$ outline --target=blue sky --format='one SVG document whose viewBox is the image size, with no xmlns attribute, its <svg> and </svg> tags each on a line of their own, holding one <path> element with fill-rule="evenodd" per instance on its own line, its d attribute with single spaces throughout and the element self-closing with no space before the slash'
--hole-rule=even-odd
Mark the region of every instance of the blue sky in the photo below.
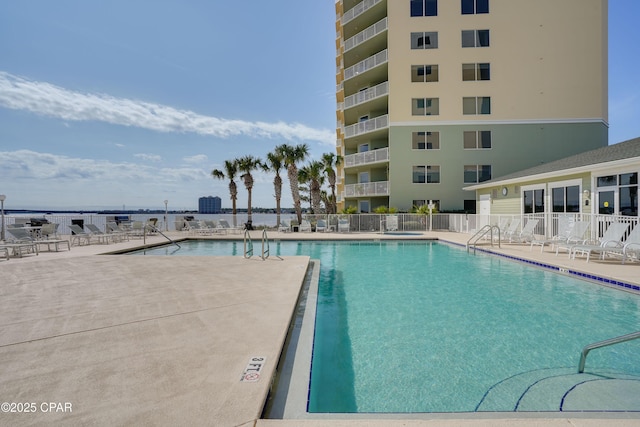
<svg viewBox="0 0 640 427">
<path fill-rule="evenodd" d="M 0 1 L 0 193 L 7 195 L 6 209 L 163 209 L 166 198 L 170 209 L 196 209 L 198 196 L 221 196 L 224 207 L 230 207 L 227 182 L 210 178 L 211 169 L 222 168 L 223 161 L 250 154 L 262 158 L 278 144 L 308 144 L 313 158 L 335 151 L 335 25 L 334 0 L 217 1 L 213 0 L 96 1 L 60 0 Z M 640 0 L 610 0 L 609 5 L 609 143 L 640 137 L 640 87 L 637 76 L 640 60 L 636 43 L 640 38 Z M 254 206 L 275 207 L 271 175 L 255 172 Z M 238 207 L 246 207 L 246 191 L 239 181 Z M 292 206 L 287 183 L 285 179 L 283 206 Z"/>
</svg>

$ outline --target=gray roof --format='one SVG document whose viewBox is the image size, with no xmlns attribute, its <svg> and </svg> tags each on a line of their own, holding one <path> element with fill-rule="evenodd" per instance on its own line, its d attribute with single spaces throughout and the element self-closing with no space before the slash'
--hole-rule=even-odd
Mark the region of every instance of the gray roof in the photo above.
<svg viewBox="0 0 640 427">
<path fill-rule="evenodd" d="M 496 178 L 482 183 L 483 184 L 493 183 L 507 180 L 566 170 L 593 165 L 636 157 L 640 157 L 640 137 L 582 153 L 540 165 Z"/>
</svg>

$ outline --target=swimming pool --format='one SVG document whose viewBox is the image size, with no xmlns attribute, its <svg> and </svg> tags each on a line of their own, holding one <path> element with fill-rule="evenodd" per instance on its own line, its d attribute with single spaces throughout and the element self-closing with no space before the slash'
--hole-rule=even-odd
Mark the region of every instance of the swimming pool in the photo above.
<svg viewBox="0 0 640 427">
<path fill-rule="evenodd" d="M 640 342 L 630 342 L 590 352 L 585 375 L 576 374 L 580 351 L 587 344 L 638 330 L 640 325 L 640 296 L 628 293 L 488 255 L 473 256 L 454 246 L 435 242 L 385 242 L 276 242 L 271 245 L 271 255 L 309 255 L 320 262 L 313 354 L 307 410 L 312 413 L 411 413 L 500 411 L 640 410 Z M 242 243 L 194 241 L 183 245 L 174 255 L 242 255 Z M 175 251 L 167 247 L 145 252 L 149 254 L 167 254 Z"/>
</svg>

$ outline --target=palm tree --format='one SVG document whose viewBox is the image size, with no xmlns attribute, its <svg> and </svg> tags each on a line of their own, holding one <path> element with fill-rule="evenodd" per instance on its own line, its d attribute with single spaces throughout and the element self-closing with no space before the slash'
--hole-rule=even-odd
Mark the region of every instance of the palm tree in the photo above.
<svg viewBox="0 0 640 427">
<path fill-rule="evenodd" d="M 229 160 L 225 160 L 224 165 L 224 172 L 215 168 L 211 173 L 212 177 L 218 179 L 229 179 L 229 188 L 230 196 L 232 203 L 233 224 L 236 226 L 236 217 L 237 211 L 236 207 L 237 195 L 237 186 L 234 180 L 238 170 L 236 160 L 231 161 Z"/>
<path fill-rule="evenodd" d="M 311 202 L 311 207 L 314 214 L 321 214 L 321 186 L 324 180 L 324 163 L 319 161 L 311 161 L 309 164 L 299 170 L 300 181 L 301 180 L 309 183 L 309 190 Z"/>
<path fill-rule="evenodd" d="M 260 168 L 261 168 L 262 164 L 261 160 L 250 155 L 248 155 L 237 159 L 237 167 L 239 171 L 244 172 L 241 177 L 244 181 L 245 186 L 248 192 L 248 211 L 247 228 L 251 230 L 252 218 L 252 212 L 251 208 L 252 198 L 252 189 L 254 182 L 251 172 Z"/>
<path fill-rule="evenodd" d="M 282 155 L 279 151 L 276 150 L 267 154 L 267 160 L 262 165 L 263 170 L 266 172 L 272 171 L 276 173 L 273 181 L 276 203 L 277 226 L 280 227 L 281 220 L 280 216 L 281 214 L 282 179 L 280 175 L 280 171 L 284 166 L 284 159 Z"/>
<path fill-rule="evenodd" d="M 342 163 L 342 156 L 338 155 L 334 153 L 325 153 L 322 157 L 322 161 L 324 165 L 324 171 L 327 177 L 329 186 L 331 190 L 331 199 L 329 199 L 330 203 L 327 207 L 327 212 L 333 214 L 337 213 L 337 209 L 335 189 L 336 185 L 336 173 L 335 169 Z"/>
<path fill-rule="evenodd" d="M 297 164 L 305 160 L 308 155 L 308 146 L 305 144 L 300 144 L 294 147 L 284 144 L 276 147 L 276 151 L 282 154 L 284 160 L 284 164 L 287 168 L 287 173 L 289 180 L 294 206 L 299 224 L 302 222 L 302 215 L 300 197 L 298 179 L 298 171 Z"/>
</svg>

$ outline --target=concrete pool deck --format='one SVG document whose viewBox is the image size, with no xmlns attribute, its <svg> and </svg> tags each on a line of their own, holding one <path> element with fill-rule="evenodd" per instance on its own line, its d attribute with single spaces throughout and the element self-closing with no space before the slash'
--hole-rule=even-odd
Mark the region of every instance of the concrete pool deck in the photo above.
<svg viewBox="0 0 640 427">
<path fill-rule="evenodd" d="M 286 257 L 282 260 L 234 257 L 95 256 L 103 253 L 140 246 L 141 239 L 106 245 L 74 246 L 70 251 L 48 252 L 0 261 L 0 370 L 0 402 L 14 403 L 15 412 L 0 412 L 1 425 L 37 425 L 59 423 L 70 425 L 192 425 L 284 427 L 295 426 L 494 426 L 498 425 L 549 426 L 640 425 L 640 413 L 592 414 L 571 414 L 567 417 L 521 414 L 465 414 L 429 419 L 377 419 L 260 420 L 260 416 L 307 270 L 309 257 Z M 573 260 L 528 246 L 504 244 L 491 249 L 502 254 L 640 285 L 640 264 L 578 259 Z M 435 238 L 464 245 L 469 235 L 454 233 L 428 233 L 402 236 L 358 233 L 269 233 L 271 239 L 414 239 Z M 163 242 L 162 236 L 147 237 L 148 244 Z M 242 239 L 241 234 L 212 237 Z M 259 242 L 259 231 L 253 237 Z"/>
</svg>

